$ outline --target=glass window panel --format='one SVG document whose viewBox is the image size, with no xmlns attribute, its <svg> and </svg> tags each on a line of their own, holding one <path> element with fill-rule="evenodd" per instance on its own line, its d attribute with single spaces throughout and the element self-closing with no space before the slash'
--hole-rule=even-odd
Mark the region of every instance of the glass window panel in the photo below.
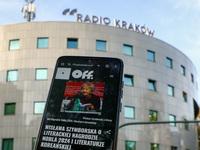
<svg viewBox="0 0 200 150">
<path fill-rule="evenodd" d="M 177 147 L 173 146 L 172 145 L 171 150 L 178 150 Z"/>
<path fill-rule="evenodd" d="M 4 105 L 6 106 L 5 107 L 4 114 L 7 115 L 14 115 L 15 113 L 15 105 L 17 104 L 13 103 L 8 103 Z"/>
<path fill-rule="evenodd" d="M 159 150 L 159 144 L 156 144 L 152 143 L 151 146 L 151 150 Z"/>
<path fill-rule="evenodd" d="M 14 40 L 10 40 L 9 43 L 9 50 L 16 50 L 20 49 L 20 40 L 18 39 Z"/>
<path fill-rule="evenodd" d="M 176 121 L 176 117 L 173 115 L 169 115 L 169 121 Z M 170 123 L 171 126 L 176 126 L 176 123 Z"/>
<path fill-rule="evenodd" d="M 192 73 L 191 76 L 191 82 L 194 83 L 194 77 Z"/>
<path fill-rule="evenodd" d="M 13 150 L 13 139 L 2 139 L 2 150 Z"/>
<path fill-rule="evenodd" d="M 133 76 L 127 75 L 125 75 L 124 78 L 124 85 L 129 86 L 133 86 Z"/>
<path fill-rule="evenodd" d="M 149 113 L 149 120 L 152 121 L 157 121 L 158 115 L 157 116 L 157 111 L 150 110 Z"/>
<path fill-rule="evenodd" d="M 185 74 L 185 67 L 181 65 L 181 74 L 185 76 L 186 72 Z"/>
<path fill-rule="evenodd" d="M 156 82 L 152 80 L 149 80 L 148 85 L 149 90 L 156 91 Z"/>
<path fill-rule="evenodd" d="M 168 95 L 173 96 L 174 96 L 174 87 L 169 85 L 168 86 Z"/>
<path fill-rule="evenodd" d="M 11 70 L 7 71 L 7 82 L 17 81 L 18 77 L 18 70 Z"/>
<path fill-rule="evenodd" d="M 166 62 L 167 67 L 172 68 L 172 59 L 168 58 L 167 57 Z"/>
<path fill-rule="evenodd" d="M 78 39 L 68 38 L 67 41 L 67 48 L 78 48 Z"/>
<path fill-rule="evenodd" d="M 136 142 L 134 141 L 126 141 L 125 143 L 126 147 L 125 145 L 126 149 L 127 150 L 136 150 Z"/>
<path fill-rule="evenodd" d="M 45 102 L 34 102 L 34 114 L 42 114 L 44 110 L 45 106 Z"/>
<path fill-rule="evenodd" d="M 48 38 L 38 38 L 38 42 L 37 40 L 38 44 L 37 42 L 37 48 L 48 48 Z"/>
<path fill-rule="evenodd" d="M 155 62 L 155 52 L 151 51 L 148 50 L 147 53 L 147 58 L 150 62 L 151 61 Z"/>
<path fill-rule="evenodd" d="M 106 51 L 106 41 L 97 40 L 96 43 L 96 50 L 101 51 Z"/>
<path fill-rule="evenodd" d="M 185 124 L 184 122 L 185 130 L 189 130 L 189 123 L 187 122 Z M 188 120 L 184 120 L 186 121 Z"/>
<path fill-rule="evenodd" d="M 36 80 L 47 80 L 47 69 L 36 69 Z"/>
<path fill-rule="evenodd" d="M 134 119 L 135 117 L 135 111 L 134 107 L 130 107 L 126 106 L 124 108 L 124 114 L 125 118 L 130 118 Z"/>
<path fill-rule="evenodd" d="M 185 123 L 185 130 L 189 130 L 189 123 Z"/>
<path fill-rule="evenodd" d="M 32 138 L 32 150 L 34 150 L 35 142 L 36 142 L 36 138 Z"/>
<path fill-rule="evenodd" d="M 124 54 L 127 55 L 133 56 L 133 51 L 132 46 L 126 45 L 123 46 Z"/>
<path fill-rule="evenodd" d="M 186 102 L 187 102 L 187 93 L 183 92 L 183 101 Z"/>
</svg>

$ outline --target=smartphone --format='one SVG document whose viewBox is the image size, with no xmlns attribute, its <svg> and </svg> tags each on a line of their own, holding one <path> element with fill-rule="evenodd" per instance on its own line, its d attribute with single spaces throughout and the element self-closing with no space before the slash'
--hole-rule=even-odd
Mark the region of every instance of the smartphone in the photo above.
<svg viewBox="0 0 200 150">
<path fill-rule="evenodd" d="M 48 149 L 63 150 L 116 150 L 117 140 L 117 135 L 119 120 L 119 115 L 121 107 L 121 103 L 123 82 L 123 61 L 117 58 L 94 57 L 68 56 L 61 56 L 57 61 L 52 81 L 47 100 L 37 139 L 35 146 L 35 150 L 50 150 Z"/>
</svg>

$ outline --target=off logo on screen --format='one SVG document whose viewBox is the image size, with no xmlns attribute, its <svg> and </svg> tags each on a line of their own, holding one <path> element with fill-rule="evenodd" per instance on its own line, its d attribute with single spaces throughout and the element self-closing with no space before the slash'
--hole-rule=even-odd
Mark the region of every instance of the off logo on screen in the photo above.
<svg viewBox="0 0 200 150">
<path fill-rule="evenodd" d="M 79 78 L 86 79 L 93 79 L 93 72 L 95 71 L 89 71 L 87 70 L 83 72 L 80 70 L 76 70 L 72 72 L 72 76 L 77 79 Z"/>
<path fill-rule="evenodd" d="M 93 75 L 94 71 L 91 71 L 87 70 L 82 72 L 81 70 L 74 70 L 72 73 L 72 77 L 76 79 L 81 79 L 79 78 L 84 79 L 93 79 Z M 71 72 L 71 68 L 58 68 L 57 71 L 55 79 L 68 80 L 69 80 Z"/>
</svg>

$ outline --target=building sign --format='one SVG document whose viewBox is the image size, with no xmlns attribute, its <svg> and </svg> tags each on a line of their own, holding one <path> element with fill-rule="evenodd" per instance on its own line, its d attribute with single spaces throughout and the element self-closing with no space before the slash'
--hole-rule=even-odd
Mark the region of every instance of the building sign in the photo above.
<svg viewBox="0 0 200 150">
<path fill-rule="evenodd" d="M 111 25 L 111 20 L 107 17 L 90 16 L 89 15 L 83 16 L 85 15 L 79 14 L 77 13 L 77 9 L 75 9 L 71 11 L 69 10 L 71 9 L 67 9 L 63 11 L 63 15 L 66 15 L 68 12 L 70 15 L 74 15 L 76 12 L 76 18 L 77 16 L 76 21 L 79 22 L 90 23 L 94 24 L 107 25 Z M 125 21 L 117 19 L 114 19 L 114 23 L 113 26 L 116 27 L 123 29 L 129 30 L 141 33 L 149 36 L 153 36 L 154 34 L 154 30 L 151 30 L 146 27 L 145 27 L 144 23 L 143 25 L 134 24 L 132 23 L 128 23 Z"/>
</svg>

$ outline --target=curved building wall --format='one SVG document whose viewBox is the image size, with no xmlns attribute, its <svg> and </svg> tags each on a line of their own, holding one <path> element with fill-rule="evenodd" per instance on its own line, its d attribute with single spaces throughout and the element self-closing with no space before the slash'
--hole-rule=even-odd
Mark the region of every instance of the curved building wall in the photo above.
<svg viewBox="0 0 200 150">
<path fill-rule="evenodd" d="M 35 112 L 36 107 L 35 102 L 45 102 L 47 97 L 56 60 L 59 56 L 66 55 L 118 57 L 124 61 L 125 68 L 124 73 L 128 80 L 132 79 L 132 85 L 129 83 L 125 83 L 124 90 L 124 95 L 122 101 L 122 108 L 119 125 L 131 122 L 150 122 L 149 113 L 151 111 L 157 112 L 157 121 L 169 121 L 169 115 L 174 116 L 175 120 L 179 121 L 186 120 L 194 120 L 193 100 L 197 100 L 197 73 L 195 68 L 191 61 L 182 53 L 171 45 L 157 39 L 135 32 L 108 26 L 70 22 L 29 22 L 10 25 L 0 26 L 0 123 L 0 145 L 2 145 L 5 139 L 13 139 L 14 150 L 31 149 L 32 145 L 32 139 L 37 136 L 38 131 L 42 115 Z M 189 128 L 185 128 L 185 124 L 178 124 L 174 125 L 164 124 L 151 124 L 147 125 L 131 125 L 120 128 L 118 134 L 118 150 L 125 150 L 127 141 L 135 143 L 136 150 L 149 150 L 152 144 L 157 144 L 161 150 L 171 150 L 171 146 L 180 149 L 188 149 L 193 150 L 197 148 L 197 136 L 195 124 L 189 124 Z M 45 69 L 47 72 L 47 78 L 40 80 L 36 79 L 36 69 Z M 106 42 L 106 51 L 102 51 L 96 50 L 96 43 L 97 39 Z M 48 48 L 38 48 L 38 38 L 48 38 Z M 67 48 L 67 38 L 77 39 L 78 48 Z M 6 104 L 15 104 L 15 110 L 14 114 L 5 114 Z M 17 79 L 11 82 L 8 78 L 8 71 L 17 71 Z M 19 47 L 15 50 L 10 50 L 9 46 L 12 40 L 17 40 Z M 132 46 L 133 54 L 124 54 L 124 45 Z M 167 59 L 172 61 L 172 69 L 166 66 Z M 148 51 L 154 54 L 153 61 L 148 59 L 149 56 Z M 169 88 L 174 89 L 174 95 L 169 95 Z M 183 101 L 183 95 L 187 96 L 187 101 Z M 185 70 L 185 76 L 181 72 L 181 68 Z M 131 113 L 125 108 L 130 108 Z"/>
</svg>

